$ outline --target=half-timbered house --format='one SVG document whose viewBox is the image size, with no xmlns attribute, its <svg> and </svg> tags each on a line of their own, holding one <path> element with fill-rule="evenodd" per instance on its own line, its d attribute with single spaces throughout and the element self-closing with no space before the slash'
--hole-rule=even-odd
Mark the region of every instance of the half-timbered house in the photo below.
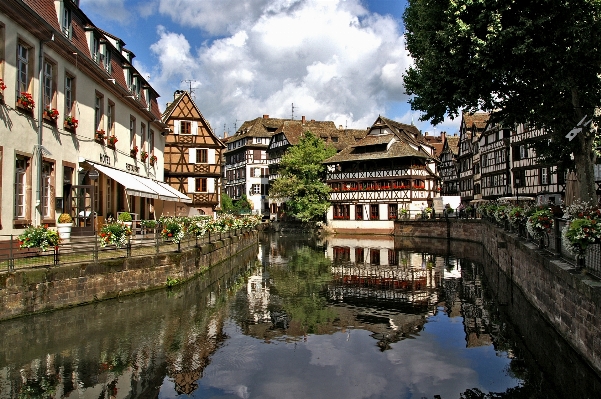
<svg viewBox="0 0 601 399">
<path fill-rule="evenodd" d="M 459 139 L 458 135 L 450 136 L 443 134 L 443 144 L 442 149 L 438 158 L 439 162 L 438 170 L 441 183 L 441 195 L 450 196 L 459 195 L 459 188 L 458 175 L 457 160 Z"/>
<path fill-rule="evenodd" d="M 565 172 L 559 171 L 557 165 L 542 162 L 536 155 L 535 150 L 531 146 L 534 141 L 544 139 L 545 135 L 545 131 L 526 124 L 520 124 L 512 132 L 510 136 L 510 145 L 512 169 L 512 186 L 514 196 L 532 197 L 543 203 L 550 202 L 559 204 L 562 199 L 563 192 L 565 191 Z"/>
<path fill-rule="evenodd" d="M 431 146 L 427 145 L 421 133 L 415 126 L 403 124 L 380 116 L 370 128 L 366 137 L 360 140 L 324 162 L 328 168 L 326 182 L 331 187 L 330 200 L 332 204 L 327 214 L 328 225 L 335 231 L 388 232 L 393 231 L 393 222 L 405 209 L 415 214 L 431 205 L 432 199 L 438 195 L 438 179 L 435 168 L 435 160 L 432 155 L 433 150 Z"/>
<path fill-rule="evenodd" d="M 511 193 L 510 161 L 509 150 L 510 129 L 505 128 L 497 123 L 488 123 L 486 129 L 480 136 L 478 144 L 480 155 L 480 168 L 481 174 L 480 178 L 482 199 L 493 200 L 503 197 L 509 196 Z"/>
<path fill-rule="evenodd" d="M 266 150 L 269 168 L 269 183 L 271 184 L 278 176 L 278 168 L 282 157 L 290 147 L 298 144 L 305 132 L 309 131 L 322 140 L 328 145 L 334 147 L 338 152 L 366 136 L 368 130 L 345 129 L 341 126 L 337 128 L 333 121 L 323 121 L 307 120 L 304 115 L 301 120 L 284 120 L 281 126 L 271 138 L 267 150 Z M 282 204 L 286 201 L 269 199 L 270 218 L 274 220 L 279 220 L 280 216 L 284 210 Z"/>
<path fill-rule="evenodd" d="M 267 198 L 269 175 L 266 151 L 271 138 L 282 125 L 285 119 L 271 118 L 267 115 L 244 122 L 234 135 L 229 138 L 225 152 L 225 193 L 234 200 L 238 200 L 245 194 L 252 206 L 252 212 L 261 214 L 265 216 L 269 216 L 269 206 Z"/>
<path fill-rule="evenodd" d="M 179 90 L 174 93 L 174 101 L 168 105 L 163 115 L 163 121 L 169 128 L 170 133 L 166 138 L 164 156 L 165 180 L 170 186 L 187 195 L 191 200 L 189 204 L 179 203 L 174 203 L 165 211 L 174 215 L 191 215 L 202 214 L 213 215 L 219 208 L 221 200 L 221 168 L 222 156 L 225 146 L 214 133 L 211 127 L 187 91 Z"/>
<path fill-rule="evenodd" d="M 489 117 L 489 113 L 478 112 L 473 114 L 463 113 L 460 128 L 459 146 L 457 158 L 459 192 L 463 202 L 468 202 L 479 197 L 480 193 L 480 184 L 479 179 L 474 179 L 475 175 L 479 176 L 480 172 L 478 140 L 481 133 L 486 127 Z"/>
</svg>

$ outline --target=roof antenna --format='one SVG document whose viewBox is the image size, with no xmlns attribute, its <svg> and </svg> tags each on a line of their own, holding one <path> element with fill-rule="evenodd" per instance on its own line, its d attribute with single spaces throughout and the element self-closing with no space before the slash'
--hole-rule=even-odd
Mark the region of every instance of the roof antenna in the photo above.
<svg viewBox="0 0 601 399">
<path fill-rule="evenodd" d="M 196 82 L 196 80 L 183 80 L 180 82 L 184 83 L 188 83 L 189 85 L 189 92 L 193 99 L 194 100 L 195 100 L 195 96 L 194 91 L 192 88 L 192 82 Z"/>
<path fill-rule="evenodd" d="M 294 120 L 294 109 L 298 107 L 294 107 L 294 106 L 293 102 L 291 107 L 292 111 L 291 119 Z"/>
</svg>

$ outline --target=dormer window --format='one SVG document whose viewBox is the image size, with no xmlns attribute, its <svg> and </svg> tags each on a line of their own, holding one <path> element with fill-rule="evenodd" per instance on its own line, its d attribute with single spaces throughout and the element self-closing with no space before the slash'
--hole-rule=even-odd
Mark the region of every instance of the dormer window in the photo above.
<svg viewBox="0 0 601 399">
<path fill-rule="evenodd" d="M 92 38 L 91 49 L 91 53 L 92 59 L 96 62 L 100 61 L 99 60 L 99 41 L 97 37 L 93 36 Z"/>
<path fill-rule="evenodd" d="M 70 39 L 71 37 L 72 30 L 71 15 L 71 11 L 69 8 L 65 7 L 63 8 L 62 23 L 62 32 L 64 36 Z"/>
</svg>

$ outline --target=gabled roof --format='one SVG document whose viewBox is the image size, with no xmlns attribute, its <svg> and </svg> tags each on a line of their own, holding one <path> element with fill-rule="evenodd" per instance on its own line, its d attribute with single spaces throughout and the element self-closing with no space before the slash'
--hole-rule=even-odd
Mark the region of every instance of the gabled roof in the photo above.
<svg viewBox="0 0 601 399">
<path fill-rule="evenodd" d="M 323 163 L 334 163 L 365 160 L 371 160 L 391 158 L 412 157 L 427 159 L 432 157 L 421 147 L 427 144 L 420 132 L 415 126 L 404 124 L 379 116 L 369 130 L 367 135 L 356 143 L 344 149 L 339 153 L 328 159 Z"/>
<path fill-rule="evenodd" d="M 245 121 L 230 140 L 234 141 L 244 137 L 270 137 L 274 135 L 277 130 L 281 127 L 284 121 L 290 121 L 290 119 L 270 118 L 266 115 L 248 121 Z"/>
<path fill-rule="evenodd" d="M 459 150 L 459 146 L 460 138 L 459 136 L 454 136 L 448 137 L 447 135 L 446 140 L 446 142 L 445 147 L 446 147 L 455 155 L 457 155 Z"/>
<path fill-rule="evenodd" d="M 337 128 L 333 121 L 319 121 L 311 120 L 304 123 L 300 120 L 285 120 L 280 127 L 273 135 L 283 133 L 290 145 L 294 145 L 298 144 L 304 133 L 309 131 L 319 138 L 339 151 L 351 145 L 354 145 L 357 141 L 366 136 L 367 130 L 347 129 Z"/>
<path fill-rule="evenodd" d="M 486 126 L 490 117 L 490 114 L 486 112 L 477 112 L 473 114 L 465 113 L 462 114 L 462 125 L 465 125 L 466 128 L 470 128 L 474 127 L 479 130 L 483 130 Z"/>
<path fill-rule="evenodd" d="M 215 139 L 217 143 L 223 145 L 223 142 L 215 135 L 211 126 L 202 113 L 187 91 L 182 90 L 179 94 L 176 90 L 176 94 L 174 101 L 168 105 L 165 111 L 162 116 L 163 123 L 167 123 L 168 120 L 172 117 L 174 112 L 178 107 L 182 103 L 188 106 L 192 106 L 193 110 L 198 113 L 198 117 L 202 122 L 208 129 L 209 134 Z M 192 119 L 197 119 L 196 115 L 190 115 L 189 117 Z"/>
</svg>

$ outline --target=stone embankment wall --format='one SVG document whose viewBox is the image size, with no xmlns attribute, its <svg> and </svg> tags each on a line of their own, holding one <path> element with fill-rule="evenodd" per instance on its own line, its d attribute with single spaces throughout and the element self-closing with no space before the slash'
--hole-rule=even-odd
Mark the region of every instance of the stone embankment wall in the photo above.
<svg viewBox="0 0 601 399">
<path fill-rule="evenodd" d="M 258 231 L 251 231 L 242 235 L 229 238 L 177 253 L 164 253 L 139 257 L 122 258 L 103 261 L 63 265 L 46 268 L 17 270 L 13 272 L 0 274 L 0 320 L 84 304 L 149 290 L 164 288 L 168 277 L 186 280 L 205 272 L 215 265 L 226 260 L 247 248 L 258 245 Z"/>
<path fill-rule="evenodd" d="M 412 221 L 397 222 L 395 226 L 395 243 L 397 248 L 417 248 L 415 244 L 438 253 L 452 253 L 458 256 L 481 262 L 488 258 L 497 265 L 522 292 L 527 299 L 547 320 L 564 339 L 601 375 L 601 283 L 590 276 L 578 271 L 570 264 L 516 235 L 505 231 L 485 221 L 473 220 L 436 220 Z M 468 243 L 482 243 L 482 251 L 474 250 L 474 246 Z M 435 240 L 434 238 L 449 238 L 453 240 Z"/>
</svg>

